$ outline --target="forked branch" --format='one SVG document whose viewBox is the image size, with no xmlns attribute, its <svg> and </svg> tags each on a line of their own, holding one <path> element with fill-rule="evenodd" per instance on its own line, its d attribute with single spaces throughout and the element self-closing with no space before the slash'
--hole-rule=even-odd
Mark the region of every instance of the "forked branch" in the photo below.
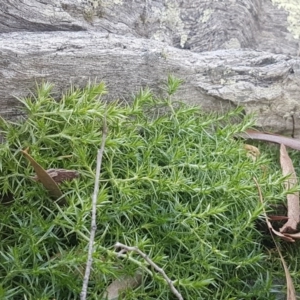
<svg viewBox="0 0 300 300">
<path fill-rule="evenodd" d="M 138 253 L 144 260 L 148 262 L 150 266 L 152 266 L 155 270 L 161 274 L 168 284 L 170 288 L 173 293 L 179 300 L 183 300 L 183 297 L 175 287 L 172 281 L 166 274 L 164 270 L 157 265 L 143 252 L 137 247 L 133 247 L 127 246 L 121 243 L 117 242 L 115 245 L 115 248 L 121 248 L 120 253 L 124 253 L 124 249 L 126 252 L 131 251 Z"/>
</svg>

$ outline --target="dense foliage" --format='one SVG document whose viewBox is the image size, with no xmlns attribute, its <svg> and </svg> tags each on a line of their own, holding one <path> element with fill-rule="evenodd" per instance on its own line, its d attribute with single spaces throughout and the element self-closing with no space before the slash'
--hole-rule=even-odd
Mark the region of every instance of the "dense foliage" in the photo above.
<svg viewBox="0 0 300 300">
<path fill-rule="evenodd" d="M 124 275 L 132 275 L 138 270 L 143 273 L 142 285 L 134 289 L 128 289 L 121 299 L 176 299 L 162 276 L 149 267 L 145 261 L 135 253 L 129 253 L 122 258 L 117 257 L 114 244 L 118 241 L 130 246 L 137 246 L 165 271 L 185 299 L 275 299 L 272 273 L 268 256 L 261 243 L 261 234 L 254 225 L 263 213 L 253 178 L 255 176 L 261 185 L 266 201 L 283 199 L 282 180 L 279 172 L 268 172 L 265 167 L 271 162 L 264 156 L 255 162 L 247 157 L 241 141 L 235 139 L 234 135 L 252 125 L 252 119 L 242 116 L 240 108 L 222 115 L 203 113 L 200 108 L 172 101 L 171 97 L 180 83 L 170 76 L 166 84 L 166 99 L 157 98 L 147 89 L 141 90 L 131 104 L 107 103 L 100 100 L 105 91 L 104 83 L 89 85 L 83 89 L 72 89 L 57 102 L 51 95 L 51 85 L 45 84 L 38 88 L 36 97 L 21 100 L 27 117 L 15 123 L 1 120 L 0 125 L 3 142 L 0 146 L 0 272 L 0 299 L 79 299 L 87 255 L 91 217 L 91 196 L 93 191 L 97 150 L 101 144 L 103 120 L 106 116 L 109 131 L 104 152 L 97 209 L 97 228 L 93 266 L 89 287 L 89 299 L 101 299 L 106 288 L 114 280 Z M 69 204 L 62 208 L 52 200 L 41 184 L 34 182 L 31 178 L 34 174 L 33 169 L 19 151 L 28 147 L 30 153 L 45 169 L 60 168 L 78 170 L 80 178 L 60 185 Z M 273 265 L 277 270 L 281 262 L 277 261 Z"/>
</svg>

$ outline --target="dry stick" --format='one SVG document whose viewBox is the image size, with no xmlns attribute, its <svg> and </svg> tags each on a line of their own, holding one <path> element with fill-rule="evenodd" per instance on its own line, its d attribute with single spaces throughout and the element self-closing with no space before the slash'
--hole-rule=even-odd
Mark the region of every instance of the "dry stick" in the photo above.
<svg viewBox="0 0 300 300">
<path fill-rule="evenodd" d="M 107 132 L 106 118 L 104 118 L 103 125 L 103 130 L 101 146 L 97 153 L 97 160 L 96 173 L 94 189 L 92 200 L 92 212 L 91 229 L 89 242 L 88 257 L 85 272 L 82 289 L 80 296 L 80 300 L 85 300 L 87 295 L 87 290 L 92 263 L 93 246 L 97 227 L 96 222 L 96 208 L 97 200 L 99 189 L 99 183 L 100 175 L 102 160 Z"/>
<path fill-rule="evenodd" d="M 127 246 L 121 243 L 117 242 L 114 247 L 117 248 L 123 248 L 121 251 L 122 253 L 124 249 L 127 251 L 132 251 L 137 253 L 145 260 L 158 272 L 162 275 L 168 284 L 170 288 L 173 293 L 179 300 L 183 300 L 183 298 L 181 294 L 177 290 L 174 286 L 172 281 L 171 280 L 166 274 L 163 269 L 158 266 L 144 253 L 137 247 L 133 247 Z"/>
</svg>

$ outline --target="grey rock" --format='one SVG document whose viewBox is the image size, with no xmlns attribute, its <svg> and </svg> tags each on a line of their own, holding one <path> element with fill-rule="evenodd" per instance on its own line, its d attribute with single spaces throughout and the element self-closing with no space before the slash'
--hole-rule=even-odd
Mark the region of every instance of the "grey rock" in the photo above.
<svg viewBox="0 0 300 300">
<path fill-rule="evenodd" d="M 0 3 L 0 79 L 2 83 L 0 87 L 0 115 L 9 118 L 15 118 L 19 113 L 15 97 L 24 97 L 34 90 L 36 84 L 46 80 L 55 84 L 55 94 L 58 98 L 60 93 L 71 85 L 83 86 L 90 80 L 105 81 L 110 92 L 107 100 L 115 99 L 130 100 L 133 94 L 141 87 L 148 85 L 157 93 L 163 93 L 162 85 L 170 72 L 185 82 L 176 97 L 189 103 L 199 104 L 207 111 L 221 111 L 233 106 L 243 105 L 246 113 L 255 113 L 257 117 L 256 124 L 265 129 L 280 132 L 290 133 L 295 122 L 296 134 L 300 135 L 299 80 L 299 41 L 300 25 L 297 19 L 297 11 L 281 1 L 256 0 L 247 0 L 240 2 L 232 0 L 214 1 L 196 0 L 192 1 L 168 0 L 147 1 L 97 0 L 31 0 L 24 1 L 13 0 Z M 277 7 L 282 2 L 282 8 Z"/>
</svg>

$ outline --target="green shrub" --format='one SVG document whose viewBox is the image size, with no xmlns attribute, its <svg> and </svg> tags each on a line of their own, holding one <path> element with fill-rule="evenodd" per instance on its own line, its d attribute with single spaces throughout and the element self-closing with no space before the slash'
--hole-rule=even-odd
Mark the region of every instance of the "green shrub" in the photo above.
<svg viewBox="0 0 300 300">
<path fill-rule="evenodd" d="M 0 233 L 0 299 L 79 299 L 87 255 L 91 217 L 91 196 L 93 192 L 97 150 L 101 144 L 103 119 L 106 115 L 109 132 L 105 146 L 97 208 L 97 228 L 92 272 L 89 285 L 89 299 L 101 299 L 106 288 L 114 280 L 123 275 L 133 275 L 139 268 L 143 273 L 143 282 L 137 289 L 127 291 L 122 299 L 176 299 L 164 279 L 147 265 L 143 259 L 134 253 L 128 253 L 127 258 L 118 258 L 113 245 L 118 241 L 130 246 L 137 246 L 165 271 L 185 299 L 272 299 L 272 279 L 268 257 L 261 243 L 261 234 L 254 225 L 263 213 L 253 177 L 258 178 L 267 201 L 275 197 L 280 198 L 282 178 L 278 171 L 266 176 L 264 167 L 271 162 L 264 156 L 255 162 L 247 157 L 241 141 L 235 139 L 234 135 L 252 125 L 251 118 L 242 116 L 240 108 L 222 115 L 202 113 L 201 108 L 171 101 L 171 95 L 176 91 L 179 81 L 169 76 L 166 92 L 168 96 L 164 99 L 156 98 L 149 89 L 142 89 L 131 104 L 107 103 L 100 100 L 105 91 L 105 84 L 89 85 L 83 89 L 72 89 L 57 102 L 51 95 L 52 85 L 44 84 L 38 88 L 36 97 L 21 100 L 27 117 L 16 123 L 1 120 L 0 127 L 4 141 L 0 146 Z M 33 169 L 19 151 L 28 147 L 30 153 L 45 169 L 54 168 L 74 169 L 80 173 L 80 178 L 60 184 L 68 202 L 67 207 L 60 207 L 52 200 L 42 186 L 31 179 L 34 174 Z"/>
</svg>

